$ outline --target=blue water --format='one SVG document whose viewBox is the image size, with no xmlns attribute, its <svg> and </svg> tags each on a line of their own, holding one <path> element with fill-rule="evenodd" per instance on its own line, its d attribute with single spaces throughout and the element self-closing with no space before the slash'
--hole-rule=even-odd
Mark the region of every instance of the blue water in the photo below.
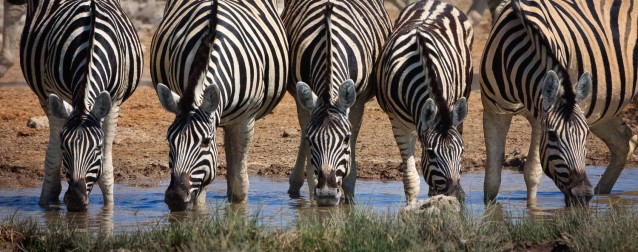
<svg viewBox="0 0 638 252">
<path fill-rule="evenodd" d="M 91 194 L 89 210 L 84 213 L 70 213 L 58 208 L 44 210 L 37 205 L 40 188 L 13 190 L 0 190 L 0 220 L 16 217 L 20 219 L 31 218 L 42 225 L 57 223 L 67 223 L 76 227 L 102 233 L 117 233 L 151 229 L 160 226 L 168 225 L 175 220 L 206 214 L 206 210 L 199 213 L 170 214 L 163 201 L 164 193 L 169 181 L 165 181 L 158 187 L 134 187 L 122 185 L 115 185 L 115 206 L 111 209 L 103 209 L 101 192 L 97 186 Z M 309 204 L 307 186 L 302 187 L 302 199 L 292 199 L 287 195 L 288 179 L 269 179 L 261 177 L 251 177 L 248 204 L 238 206 L 226 202 L 226 181 L 219 179 L 209 186 L 207 196 L 208 209 L 224 209 L 228 207 L 239 208 L 251 215 L 258 213 L 262 224 L 274 227 L 287 227 L 302 213 L 330 215 L 340 209 L 334 207 L 320 208 Z M 370 209 L 380 214 L 396 211 L 405 205 L 402 181 L 385 182 L 364 180 L 357 180 L 356 197 L 358 206 Z M 638 169 L 625 169 L 614 187 L 612 194 L 594 197 L 589 205 L 593 208 L 605 209 L 611 205 L 638 209 Z M 526 206 L 526 189 L 522 173 L 510 170 L 503 170 L 501 190 L 497 200 L 502 204 L 505 211 L 510 211 L 514 217 L 530 213 Z M 483 213 L 483 172 L 469 172 L 462 175 L 462 184 L 467 196 L 466 205 L 469 212 L 473 214 Z M 538 209 L 532 210 L 533 214 L 549 214 L 564 208 L 563 196 L 550 179 L 544 175 L 538 195 Z M 604 168 L 591 167 L 586 170 L 593 185 L 597 183 Z M 427 186 L 421 179 L 421 192 L 418 199 L 427 199 Z"/>
</svg>

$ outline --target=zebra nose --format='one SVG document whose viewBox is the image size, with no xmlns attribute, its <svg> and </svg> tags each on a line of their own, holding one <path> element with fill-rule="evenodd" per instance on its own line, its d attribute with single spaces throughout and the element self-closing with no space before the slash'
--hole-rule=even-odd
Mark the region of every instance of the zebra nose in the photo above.
<svg viewBox="0 0 638 252">
<path fill-rule="evenodd" d="M 68 211 L 86 211 L 88 204 L 88 199 L 86 183 L 83 181 L 79 181 L 77 182 L 73 182 L 69 184 L 69 188 L 65 194 L 64 199 Z"/>
<path fill-rule="evenodd" d="M 191 187 L 190 180 L 190 176 L 187 174 L 183 174 L 179 176 L 172 176 L 170 184 L 165 193 L 165 197 L 164 201 L 168 206 L 171 211 L 185 211 L 191 199 L 190 191 Z"/>
<path fill-rule="evenodd" d="M 583 206 L 587 206 L 594 194 L 593 188 L 587 179 L 578 182 L 578 184 L 570 189 L 571 197 L 567 195 L 566 196 L 567 205 L 572 206 L 572 205 Z"/>
<path fill-rule="evenodd" d="M 452 196 L 456 197 L 459 201 L 460 202 L 464 202 L 465 198 L 465 194 L 460 184 L 460 181 L 458 181 L 449 183 L 447 189 L 445 193 L 446 196 Z"/>
<path fill-rule="evenodd" d="M 325 186 L 323 187 L 319 187 L 315 188 L 315 193 L 317 204 L 320 206 L 334 206 L 339 204 L 342 195 L 341 189 L 337 187 L 336 188 Z"/>
</svg>

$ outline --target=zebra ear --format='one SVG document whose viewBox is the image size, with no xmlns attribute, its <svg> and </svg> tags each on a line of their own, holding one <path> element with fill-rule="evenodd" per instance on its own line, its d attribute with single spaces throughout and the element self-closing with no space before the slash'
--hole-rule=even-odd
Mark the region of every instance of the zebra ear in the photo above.
<svg viewBox="0 0 638 252">
<path fill-rule="evenodd" d="M 559 79 L 557 75 L 554 71 L 550 70 L 545 76 L 542 82 L 542 105 L 544 110 L 546 111 L 554 104 L 557 99 L 560 87 Z"/>
<path fill-rule="evenodd" d="M 421 112 L 421 115 L 419 119 L 421 123 L 422 126 L 426 127 L 430 127 L 434 125 L 436 120 L 437 108 L 435 102 L 430 98 L 428 98 Z"/>
<path fill-rule="evenodd" d="M 453 115 L 452 113 L 453 119 L 453 123 L 454 127 L 456 127 L 461 124 L 466 117 L 468 112 L 467 103 L 467 101 L 465 97 L 461 97 L 455 104 L 453 108 Z"/>
<path fill-rule="evenodd" d="M 219 87 L 215 84 L 211 84 L 204 90 L 204 94 L 202 103 L 199 108 L 211 114 L 215 112 L 218 108 L 220 97 L 220 91 Z"/>
<path fill-rule="evenodd" d="M 355 83 L 350 79 L 348 79 L 340 86 L 338 96 L 338 106 L 345 110 L 349 109 L 354 103 L 356 99 L 356 92 Z"/>
<path fill-rule="evenodd" d="M 177 113 L 178 107 L 177 105 L 180 99 L 180 96 L 173 92 L 165 85 L 161 83 L 159 83 L 156 88 L 157 93 L 161 104 L 166 110 L 172 113 Z"/>
<path fill-rule="evenodd" d="M 592 77 L 590 73 L 586 72 L 582 74 L 576 87 L 576 103 L 580 103 L 584 100 L 591 94 L 592 82 Z"/>
<path fill-rule="evenodd" d="M 110 94 L 106 91 L 102 91 L 95 100 L 91 112 L 96 118 L 101 119 L 107 116 L 110 112 L 112 103 Z"/>
<path fill-rule="evenodd" d="M 58 96 L 54 94 L 50 94 L 48 98 L 48 107 L 50 114 L 51 114 L 55 117 L 60 118 L 67 119 L 72 111 L 72 106 L 58 97 Z"/>
<path fill-rule="evenodd" d="M 317 103 L 317 97 L 307 84 L 303 82 L 298 82 L 296 86 L 297 86 L 297 98 L 300 104 L 306 109 L 311 111 L 316 107 Z"/>
</svg>

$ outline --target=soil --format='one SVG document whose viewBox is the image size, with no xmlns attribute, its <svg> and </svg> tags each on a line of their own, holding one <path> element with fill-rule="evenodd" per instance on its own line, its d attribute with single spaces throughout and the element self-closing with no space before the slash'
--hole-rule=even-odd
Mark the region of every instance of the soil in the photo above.
<svg viewBox="0 0 638 252">
<path fill-rule="evenodd" d="M 148 69 L 149 59 L 148 50 L 153 32 L 146 29 L 146 33 L 140 34 L 145 49 L 145 64 L 143 84 L 122 107 L 113 152 L 116 182 L 139 186 L 157 186 L 160 180 L 169 179 L 168 158 L 168 148 L 166 140 L 166 130 L 173 119 L 173 115 L 163 110 L 151 85 Z M 34 129 L 26 126 L 29 117 L 45 115 L 35 96 L 25 83 L 17 63 L 0 81 L 0 188 L 40 187 L 43 177 L 43 162 L 49 134 L 49 129 Z M 289 94 L 283 100 L 270 115 L 257 122 L 249 157 L 249 175 L 284 178 L 289 176 L 296 157 L 300 133 L 294 100 Z M 366 107 L 364 120 L 356 148 L 358 168 L 359 179 L 400 180 L 399 166 L 401 161 L 387 116 L 373 99 Z M 469 114 L 464 124 L 465 152 L 463 158 L 464 171 L 483 169 L 485 162 L 485 150 L 482 125 L 482 108 L 479 91 L 474 90 L 469 100 Z M 506 154 L 507 165 L 518 169 L 522 168 L 527 150 L 531 131 L 528 122 L 523 117 L 517 116 L 513 120 L 507 141 Z M 588 165 L 607 165 L 610 155 L 603 142 L 590 134 L 588 145 Z M 475 26 L 475 37 L 473 54 L 476 73 L 483 46 L 489 33 L 491 19 L 486 15 L 485 20 Z M 630 105 L 622 114 L 634 132 L 638 132 L 638 111 Z M 220 128 L 217 140 L 219 155 L 218 171 L 221 177 L 226 173 L 222 131 Z M 638 166 L 638 152 L 630 156 L 630 166 Z M 470 0 L 457 0 L 461 9 L 468 9 Z M 397 15 L 395 8 L 388 8 L 392 17 Z M 420 149 L 417 145 L 417 156 L 420 157 Z"/>
</svg>

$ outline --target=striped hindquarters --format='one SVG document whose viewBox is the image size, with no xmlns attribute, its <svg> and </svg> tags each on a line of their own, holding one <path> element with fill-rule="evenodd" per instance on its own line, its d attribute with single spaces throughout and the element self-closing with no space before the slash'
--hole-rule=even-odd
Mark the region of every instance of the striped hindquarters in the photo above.
<svg viewBox="0 0 638 252">
<path fill-rule="evenodd" d="M 238 0 L 224 0 L 222 1 L 168 1 L 164 18 L 154 36 L 151 47 L 151 74 L 154 85 L 161 83 L 165 84 L 174 92 L 183 96 L 188 88 L 189 78 L 193 74 L 194 57 L 207 31 L 206 26 L 211 21 L 215 26 L 211 52 L 206 79 L 203 86 L 194 88 L 194 103 L 200 105 L 203 91 L 209 84 L 215 84 L 220 88 L 222 113 L 221 124 L 243 118 L 261 118 L 274 108 L 285 92 L 285 81 L 288 75 L 287 68 L 288 56 L 287 51 L 288 45 L 281 22 L 271 1 L 261 0 L 242 1 Z"/>
<path fill-rule="evenodd" d="M 352 79 L 357 86 L 357 94 L 368 89 L 368 83 L 375 63 L 391 27 L 388 16 L 381 1 L 376 0 L 366 1 L 330 1 L 326 0 L 316 1 L 309 1 L 298 0 L 294 1 L 287 1 L 282 17 L 290 43 L 291 71 L 292 79 L 289 83 L 289 89 L 294 93 L 296 82 L 301 81 L 308 83 L 313 91 L 318 94 L 329 93 L 332 99 L 336 99 L 339 86 L 348 79 Z M 334 5 L 330 19 L 331 49 L 330 62 L 327 62 L 328 56 L 326 52 L 326 34 L 325 17 L 326 5 L 330 2 Z M 365 100 L 369 97 L 360 97 Z"/>
<path fill-rule="evenodd" d="M 103 91 L 108 91 L 115 102 L 120 103 L 131 95 L 135 89 L 141 76 L 143 63 L 141 45 L 134 27 L 119 5 L 118 1 L 39 1 L 38 6 L 29 6 L 26 23 L 21 42 L 21 65 L 28 84 L 42 101 L 46 101 L 49 94 L 56 94 L 66 101 L 73 101 L 74 106 L 90 108 L 98 94 Z"/>
<path fill-rule="evenodd" d="M 432 93 L 432 88 L 439 89 L 441 98 L 451 107 L 461 97 L 469 97 L 473 73 L 473 68 L 471 58 L 471 51 L 473 39 L 473 30 L 466 17 L 462 12 L 453 6 L 436 1 L 421 1 L 407 7 L 398 18 L 395 30 L 389 39 L 380 57 L 376 75 L 378 80 L 377 98 L 380 105 L 386 112 L 391 113 L 405 125 L 415 129 L 418 116 L 423 108 L 427 98 L 436 98 Z M 419 41 L 423 41 L 426 48 L 419 48 Z M 426 70 L 432 71 L 432 74 L 426 75 Z"/>
<path fill-rule="evenodd" d="M 497 21 L 487 42 L 482 61 L 481 74 L 482 95 L 491 109 L 509 113 L 531 112 L 534 117 L 539 118 L 541 106 L 541 80 L 548 70 L 555 69 L 558 64 L 565 68 L 570 79 L 575 81 L 585 72 L 592 73 L 592 94 L 581 106 L 590 125 L 606 120 L 618 114 L 623 107 L 630 102 L 637 92 L 638 49 L 636 42 L 638 11 L 633 0 L 625 1 L 609 1 L 601 2 L 590 0 L 548 1 L 536 1 L 520 0 L 518 9 L 512 4 L 508 4 Z"/>
</svg>

